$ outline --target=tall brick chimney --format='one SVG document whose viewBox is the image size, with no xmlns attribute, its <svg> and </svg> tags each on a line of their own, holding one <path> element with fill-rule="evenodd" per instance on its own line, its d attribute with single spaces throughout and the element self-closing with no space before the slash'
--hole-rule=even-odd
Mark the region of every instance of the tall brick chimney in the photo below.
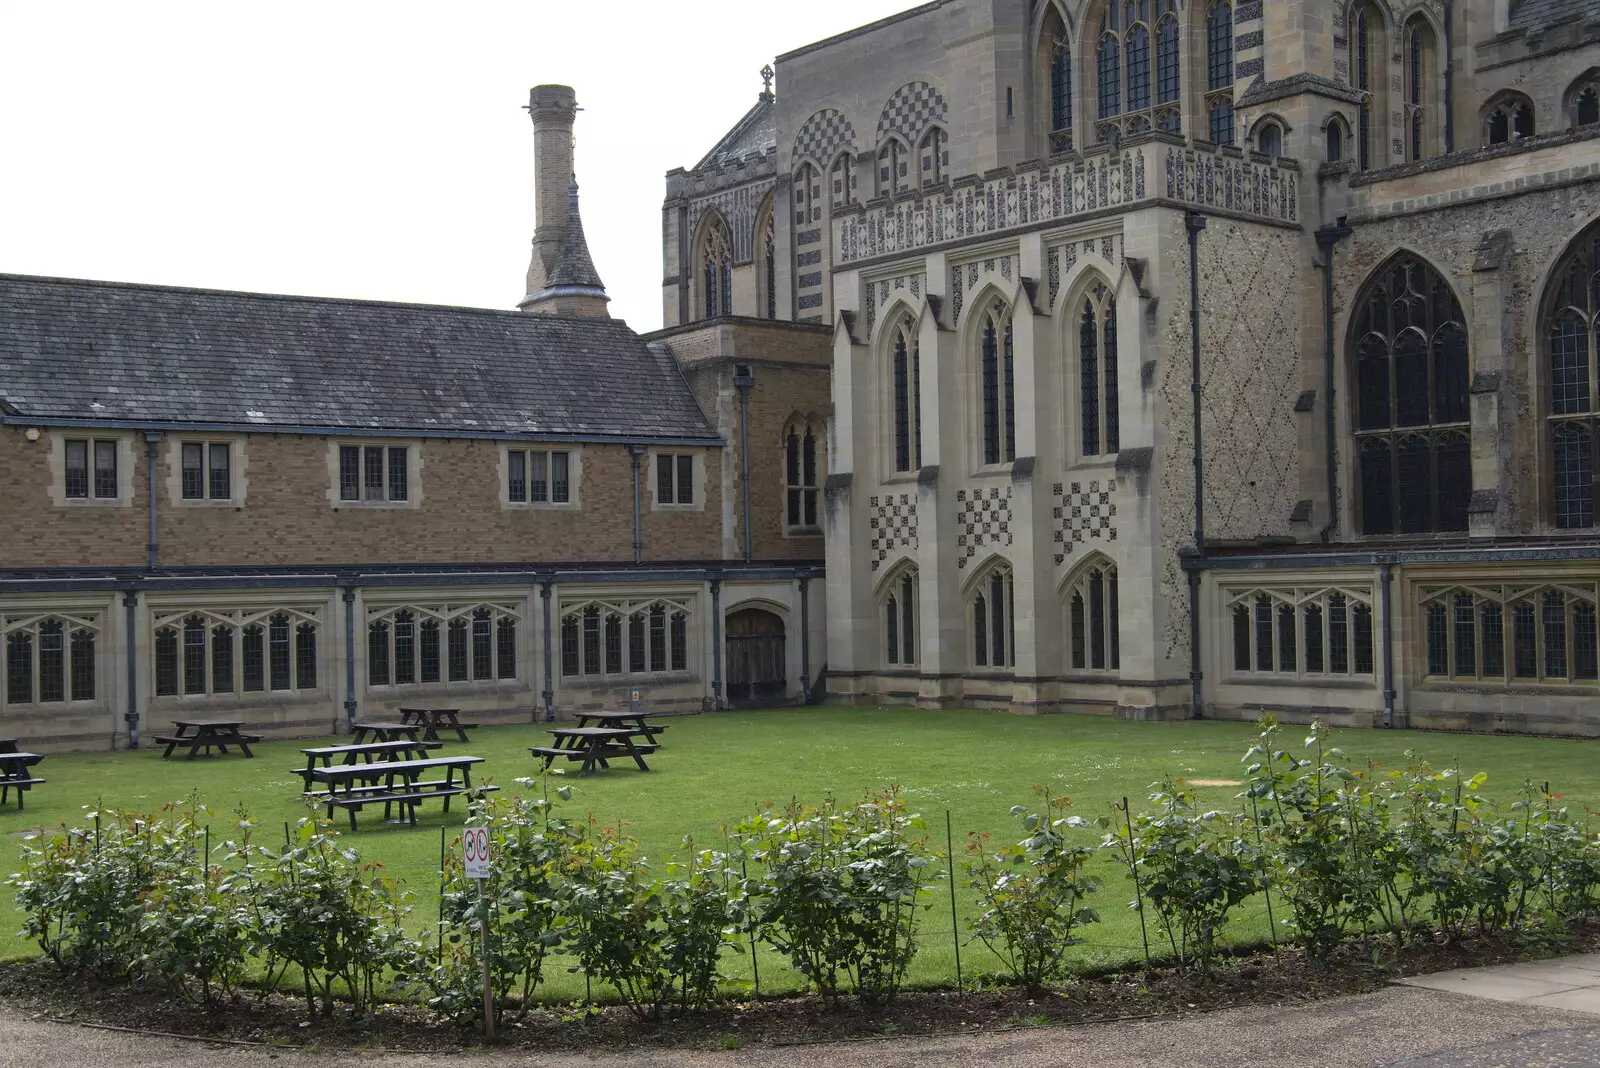
<svg viewBox="0 0 1600 1068">
<path fill-rule="evenodd" d="M 531 89 L 529 109 L 534 124 L 536 225 L 525 294 L 518 308 L 533 313 L 609 318 L 607 294 L 590 257 L 579 214 L 578 191 L 573 168 L 573 125 L 577 107 L 573 88 L 561 85 L 541 85 Z"/>
</svg>

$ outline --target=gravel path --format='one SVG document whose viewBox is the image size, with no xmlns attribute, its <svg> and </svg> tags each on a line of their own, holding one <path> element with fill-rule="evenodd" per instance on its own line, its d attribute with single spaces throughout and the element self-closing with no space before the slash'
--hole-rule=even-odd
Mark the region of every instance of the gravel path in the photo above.
<svg viewBox="0 0 1600 1068">
<path fill-rule="evenodd" d="M 680 1050 L 588 1055 L 490 1052 L 422 1056 L 280 1051 L 169 1040 L 53 1023 L 0 1007 L 0 1066 L 47 1068 L 205 1068 L 215 1065 L 338 1068 L 380 1064 L 385 1068 L 499 1068 L 536 1064 L 542 1068 L 735 1068 L 808 1068 L 818 1065 L 857 1068 L 1117 1068 L 1367 1068 L 1419 1057 L 1418 1065 L 1600 1064 L 1600 1030 L 1593 1015 L 1495 1002 L 1428 989 L 1393 987 L 1378 993 L 1293 1007 L 1251 1007 L 1173 1020 L 1023 1031 L 930 1040 L 911 1039 L 725 1051 Z"/>
</svg>

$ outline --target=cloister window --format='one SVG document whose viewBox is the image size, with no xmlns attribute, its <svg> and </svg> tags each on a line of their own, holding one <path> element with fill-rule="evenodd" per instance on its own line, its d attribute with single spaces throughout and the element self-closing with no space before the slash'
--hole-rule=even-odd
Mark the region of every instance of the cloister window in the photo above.
<svg viewBox="0 0 1600 1068">
<path fill-rule="evenodd" d="M 1544 315 L 1542 328 L 1550 387 L 1547 420 L 1549 436 L 1554 525 L 1564 528 L 1593 528 L 1596 511 L 1596 443 L 1600 436 L 1596 413 L 1600 408 L 1600 280 L 1600 223 L 1581 233 L 1558 264 L 1542 304 Z"/>
<path fill-rule="evenodd" d="M 1108 561 L 1100 560 L 1082 568 L 1079 573 L 1068 585 L 1066 594 L 1070 667 L 1074 670 L 1118 670 L 1120 666 L 1119 611 L 1117 569 Z"/>
<path fill-rule="evenodd" d="M 981 339 L 981 428 L 982 462 L 989 465 L 1012 462 L 1015 458 L 1015 418 L 1013 336 L 1009 310 L 997 300 L 985 315 Z"/>
<path fill-rule="evenodd" d="M 1115 298 L 1104 282 L 1096 282 L 1083 299 L 1078 327 L 1079 373 L 1079 401 L 1082 455 L 1090 457 L 1119 451 L 1118 362 Z"/>
<path fill-rule="evenodd" d="M 733 259 L 731 239 L 726 226 L 720 218 L 713 218 L 706 226 L 700 242 L 699 257 L 704 316 L 710 318 L 732 314 L 732 267 Z"/>
<path fill-rule="evenodd" d="M 877 195 L 884 196 L 906 192 L 909 187 L 908 167 L 910 154 L 905 144 L 896 138 L 891 138 L 879 149 L 877 171 L 878 178 Z"/>
<path fill-rule="evenodd" d="M 1009 566 L 998 565 L 978 581 L 970 600 L 971 630 L 974 667 L 1009 668 L 1015 666 L 1013 576 Z"/>
<path fill-rule="evenodd" d="M 1417 161 L 1434 154 L 1432 124 L 1432 103 L 1437 51 L 1433 29 L 1424 17 L 1416 16 L 1406 23 L 1404 36 L 1403 118 L 1406 142 L 1406 160 Z"/>
<path fill-rule="evenodd" d="M 1471 490 L 1469 439 L 1467 336 L 1461 307 L 1447 283 L 1429 264 L 1403 253 L 1375 272 L 1355 306 L 1351 361 L 1356 375 L 1356 436 L 1362 533 L 1370 535 L 1465 531 Z"/>
<path fill-rule="evenodd" d="M 688 671 L 689 658 L 687 620 L 690 612 L 686 605 L 665 599 L 635 602 L 591 602 L 563 607 L 561 618 L 562 676 L 572 678 L 657 674 Z"/>
<path fill-rule="evenodd" d="M 4 633 L 4 706 L 93 701 L 96 695 L 96 649 L 99 631 L 98 618 L 70 615 L 12 615 L 0 617 Z"/>
<path fill-rule="evenodd" d="M 1316 588 L 1226 591 L 1224 608 L 1231 623 L 1231 662 L 1234 672 L 1291 675 L 1302 677 L 1357 676 L 1374 674 L 1374 615 L 1370 589 L 1334 589 Z"/>
<path fill-rule="evenodd" d="M 1112 0 L 1101 11 L 1095 48 L 1098 118 L 1097 141 L 1159 129 L 1174 132 L 1181 130 L 1180 85 L 1180 37 L 1176 0 Z"/>
<path fill-rule="evenodd" d="M 368 683 L 372 686 L 395 686 L 517 678 L 517 638 L 518 612 L 510 606 L 494 604 L 440 604 L 374 608 L 368 611 Z"/>
<path fill-rule="evenodd" d="M 1356 137 L 1356 160 L 1358 168 L 1364 171 L 1372 168 L 1383 156 L 1383 126 L 1380 120 L 1383 114 L 1377 95 L 1385 80 L 1384 67 L 1384 25 L 1381 17 L 1370 4 L 1363 2 L 1350 15 L 1352 31 L 1350 37 L 1352 86 L 1360 96 L 1357 108 Z"/>
<path fill-rule="evenodd" d="M 1423 659 L 1428 678 L 1474 681 L 1592 682 L 1600 678 L 1600 634 L 1597 630 L 1597 598 L 1594 583 L 1565 583 L 1540 586 L 1488 585 L 1422 591 L 1421 609 L 1425 625 Z"/>
<path fill-rule="evenodd" d="M 1234 144 L 1234 111 L 1233 98 L 1234 66 L 1233 12 L 1231 3 L 1226 0 L 1216 0 L 1209 9 L 1207 19 L 1207 94 L 1205 99 L 1209 125 L 1209 138 L 1214 144 Z"/>
<path fill-rule="evenodd" d="M 1535 133 L 1534 109 L 1526 97 L 1511 95 L 1503 98 L 1486 112 L 1484 126 L 1485 141 L 1490 145 L 1508 143 L 1515 139 L 1531 136 Z"/>
<path fill-rule="evenodd" d="M 221 612 L 209 610 L 158 616 L 155 622 L 154 659 L 155 692 L 157 696 L 214 696 L 271 691 L 309 691 L 317 689 L 317 621 L 314 609 Z"/>
<path fill-rule="evenodd" d="M 921 468 L 920 371 L 920 345 L 915 323 L 908 315 L 894 332 L 891 373 L 893 401 L 894 470 L 901 473 Z"/>
<path fill-rule="evenodd" d="M 1050 42 L 1049 64 L 1050 146 L 1052 152 L 1070 151 L 1073 146 L 1072 127 L 1073 120 L 1071 47 L 1066 30 L 1058 14 L 1052 13 L 1054 27 L 1048 38 Z"/>
<path fill-rule="evenodd" d="M 786 529 L 791 533 L 816 533 L 818 529 L 818 497 L 819 493 L 818 456 L 820 435 L 810 423 L 793 420 L 785 429 Z"/>
<path fill-rule="evenodd" d="M 887 664 L 911 666 L 918 662 L 916 633 L 917 617 L 917 571 L 908 567 L 891 581 L 883 601 L 885 654 Z"/>
<path fill-rule="evenodd" d="M 948 162 L 948 140 L 944 131 L 938 127 L 932 127 L 925 134 L 919 147 L 921 185 L 935 184 L 943 180 Z"/>
</svg>

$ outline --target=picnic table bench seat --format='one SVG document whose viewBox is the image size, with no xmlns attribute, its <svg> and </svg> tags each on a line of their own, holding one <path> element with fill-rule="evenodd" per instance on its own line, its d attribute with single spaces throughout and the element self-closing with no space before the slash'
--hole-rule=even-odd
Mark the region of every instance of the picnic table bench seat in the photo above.
<svg viewBox="0 0 1600 1068">
<path fill-rule="evenodd" d="M 416 805 L 420 802 L 442 797 L 444 801 L 444 811 L 448 813 L 450 797 L 463 794 L 481 794 L 499 790 L 495 785 L 469 786 L 456 785 L 451 787 L 395 793 L 378 793 L 366 798 L 341 796 L 326 798 L 323 803 L 349 811 L 352 830 L 356 828 L 355 813 L 368 804 L 385 804 L 384 819 L 390 819 L 393 804 L 399 804 L 405 809 L 408 821 L 414 827 L 416 823 Z M 418 783 L 418 787 L 436 785 L 429 783 Z"/>
<path fill-rule="evenodd" d="M 19 812 L 25 808 L 25 792 L 33 786 L 43 784 L 47 781 L 35 775 L 30 768 L 44 759 L 42 755 L 18 751 L 14 748 L 10 751 L 0 755 L 0 806 L 7 802 L 11 788 L 16 789 Z"/>
<path fill-rule="evenodd" d="M 407 822 L 415 826 L 415 805 L 436 798 L 443 799 L 447 813 L 450 798 L 460 794 L 479 794 L 495 790 L 494 786 L 472 786 L 470 766 L 483 762 L 483 757 L 455 756 L 345 764 L 310 768 L 306 791 L 314 796 L 317 804 L 326 806 L 330 819 L 336 807 L 348 811 L 352 830 L 356 829 L 356 813 L 367 805 L 384 803 L 386 820 L 396 803 L 406 810 Z M 421 779 L 424 774 L 443 771 L 444 779 Z M 312 790 L 312 782 L 325 784 L 325 790 Z M 462 774 L 459 783 L 455 777 L 457 770 Z"/>
</svg>

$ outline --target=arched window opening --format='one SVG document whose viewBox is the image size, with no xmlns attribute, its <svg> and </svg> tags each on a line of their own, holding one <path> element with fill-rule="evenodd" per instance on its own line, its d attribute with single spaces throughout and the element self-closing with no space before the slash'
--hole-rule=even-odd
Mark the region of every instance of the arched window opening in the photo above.
<svg viewBox="0 0 1600 1068">
<path fill-rule="evenodd" d="M 1358 453 L 1362 532 L 1369 535 L 1465 531 L 1471 483 L 1467 398 L 1468 390 L 1467 336 L 1462 311 L 1450 287 L 1428 263 L 1404 254 L 1379 271 L 1367 285 L 1355 308 L 1352 361 L 1356 377 L 1356 444 Z"/>
<path fill-rule="evenodd" d="M 820 176 L 817 168 L 806 162 L 796 172 L 794 183 L 795 223 L 798 227 L 822 221 Z"/>
<path fill-rule="evenodd" d="M 1114 453 L 1119 451 L 1118 360 L 1115 299 L 1109 288 L 1098 280 L 1084 296 L 1078 318 L 1078 380 L 1081 454 L 1086 457 Z"/>
<path fill-rule="evenodd" d="M 5 683 L 0 706 L 66 703 L 95 700 L 97 669 L 96 650 L 99 628 L 98 618 L 8 616 L 3 619 L 5 639 L 0 651 L 4 658 L 3 673 Z M 175 653 L 176 640 L 170 642 Z"/>
<path fill-rule="evenodd" d="M 885 660 L 889 665 L 914 666 L 918 661 L 916 630 L 917 624 L 917 573 L 915 569 L 908 568 L 889 584 L 883 605 Z"/>
<path fill-rule="evenodd" d="M 916 470 L 922 466 L 920 404 L 920 344 L 915 322 L 907 315 L 895 330 L 893 342 L 891 376 L 892 381 L 894 470 L 901 473 Z"/>
<path fill-rule="evenodd" d="M 878 160 L 878 175 L 877 196 L 888 196 L 906 192 L 909 188 L 909 152 L 904 144 L 895 138 L 891 138 L 879 149 Z"/>
<path fill-rule="evenodd" d="M 1357 107 L 1356 138 L 1356 164 L 1361 171 L 1371 169 L 1382 156 L 1382 127 L 1378 120 L 1383 114 L 1376 95 L 1385 80 L 1384 70 L 1383 23 L 1381 17 L 1369 4 L 1361 4 L 1351 15 L 1353 30 L 1350 36 L 1352 86 L 1360 96 Z"/>
<path fill-rule="evenodd" d="M 1050 34 L 1049 83 L 1050 115 L 1050 147 L 1053 153 L 1069 151 L 1073 148 L 1072 125 L 1073 121 L 1071 48 L 1067 33 L 1058 16 L 1054 16 L 1054 31 Z"/>
<path fill-rule="evenodd" d="M 562 676 L 570 678 L 593 678 L 599 680 L 619 676 L 685 672 L 690 659 L 688 644 L 688 606 L 660 600 L 652 602 L 589 603 L 563 606 L 561 618 Z"/>
<path fill-rule="evenodd" d="M 762 269 L 763 289 L 761 306 L 767 319 L 777 319 L 776 254 L 775 213 L 768 209 L 760 226 L 760 248 L 758 259 Z"/>
<path fill-rule="evenodd" d="M 830 172 L 832 203 L 835 208 L 847 206 L 855 201 L 856 181 L 849 151 L 841 153 L 833 162 Z"/>
<path fill-rule="evenodd" d="M 1600 85 L 1590 84 L 1582 87 L 1573 96 L 1572 110 L 1575 127 L 1600 123 Z"/>
<path fill-rule="evenodd" d="M 1421 615 L 1424 621 L 1421 656 L 1427 678 L 1445 681 L 1510 684 L 1532 682 L 1570 684 L 1600 681 L 1600 629 L 1597 625 L 1597 594 L 1593 583 L 1564 583 L 1558 587 L 1490 585 L 1468 589 L 1421 590 Z"/>
<path fill-rule="evenodd" d="M 1212 143 L 1222 145 L 1234 144 L 1234 107 L 1233 98 L 1234 66 L 1233 14 L 1231 2 L 1219 0 L 1209 7 L 1207 19 L 1207 93 L 1205 102 L 1209 123 L 1209 137 Z"/>
<path fill-rule="evenodd" d="M 505 605 L 415 604 L 402 607 L 379 607 L 368 610 L 368 681 L 371 686 L 404 686 L 452 681 L 485 681 L 517 678 L 516 647 L 517 612 Z M 441 649 L 441 626 L 446 638 Z"/>
<path fill-rule="evenodd" d="M 1600 223 L 1582 233 L 1558 264 L 1543 303 L 1544 358 L 1550 385 L 1546 419 L 1549 438 L 1554 526 L 1571 529 L 1594 527 L 1596 508 L 1596 413 L 1600 406 L 1600 272 Z"/>
<path fill-rule="evenodd" d="M 1181 131 L 1180 86 L 1180 35 L 1176 0 L 1112 0 L 1101 12 L 1095 46 L 1095 60 L 1098 118 L 1095 137 L 1099 142 L 1156 129 L 1173 132 Z"/>
<path fill-rule="evenodd" d="M 1256 136 L 1257 150 L 1263 154 L 1273 157 L 1279 157 L 1283 155 L 1283 128 L 1275 122 L 1269 121 L 1261 124 L 1257 129 Z"/>
<path fill-rule="evenodd" d="M 932 127 L 927 131 L 919 147 L 919 155 L 921 178 L 921 184 L 925 186 L 940 183 L 944 178 L 948 161 L 947 137 L 940 127 Z"/>
<path fill-rule="evenodd" d="M 1344 122 L 1340 117 L 1334 116 L 1329 119 L 1324 131 L 1325 141 L 1325 160 L 1329 163 L 1342 162 L 1348 132 Z"/>
<path fill-rule="evenodd" d="M 1009 463 L 1015 459 L 1015 413 L 1013 339 L 1011 317 L 1002 302 L 996 301 L 985 316 L 981 340 L 981 434 L 982 462 L 987 465 Z"/>
<path fill-rule="evenodd" d="M 786 529 L 789 533 L 813 534 L 818 532 L 818 449 L 819 433 L 808 423 L 793 420 L 785 429 Z"/>
<path fill-rule="evenodd" d="M 973 664 L 979 668 L 1010 668 L 1015 666 L 1013 576 L 1009 566 L 998 566 L 977 583 L 970 601 L 969 615 L 972 629 Z"/>
<path fill-rule="evenodd" d="M 154 669 L 157 696 L 212 696 L 271 691 L 315 690 L 317 683 L 317 626 L 312 610 L 282 611 L 219 611 L 209 610 L 160 616 L 156 622 Z M 387 661 L 381 667 L 387 677 Z"/>
<path fill-rule="evenodd" d="M 1373 602 L 1371 589 L 1289 588 L 1225 591 L 1225 613 L 1231 625 L 1231 665 L 1234 672 L 1288 675 L 1311 678 L 1370 675 L 1374 672 Z"/>
<path fill-rule="evenodd" d="M 733 259 L 731 238 L 726 225 L 719 216 L 708 221 L 701 239 L 699 254 L 704 317 L 709 318 L 732 314 L 732 267 Z"/>
<path fill-rule="evenodd" d="M 1511 96 L 1500 101 L 1485 114 L 1484 135 L 1486 143 L 1491 145 L 1508 143 L 1514 140 L 1534 135 L 1535 130 L 1534 111 L 1530 102 L 1519 96 Z"/>
<path fill-rule="evenodd" d="M 1067 587 L 1069 663 L 1073 671 L 1115 671 L 1120 669 L 1119 601 L 1117 571 L 1114 565 L 1102 562 L 1085 568 Z"/>
<path fill-rule="evenodd" d="M 1406 160 L 1417 161 L 1435 154 L 1433 143 L 1433 87 L 1436 80 L 1436 45 L 1432 28 L 1424 18 L 1417 16 L 1406 24 L 1404 38 L 1403 119 L 1406 141 Z"/>
</svg>

